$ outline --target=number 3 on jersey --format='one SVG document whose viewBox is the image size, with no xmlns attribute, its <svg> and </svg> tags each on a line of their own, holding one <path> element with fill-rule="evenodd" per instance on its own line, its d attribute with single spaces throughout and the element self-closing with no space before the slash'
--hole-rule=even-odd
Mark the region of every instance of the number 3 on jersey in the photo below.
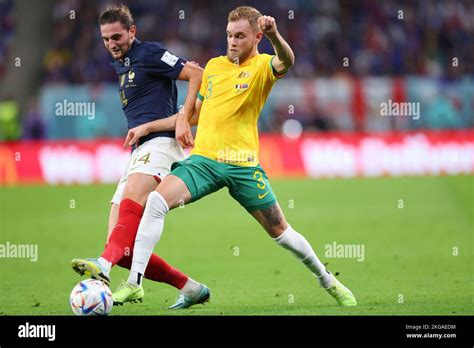
<svg viewBox="0 0 474 348">
<path fill-rule="evenodd" d="M 207 93 L 205 97 L 207 99 L 209 99 L 211 97 L 212 93 L 212 81 L 209 81 L 207 85 Z"/>
</svg>

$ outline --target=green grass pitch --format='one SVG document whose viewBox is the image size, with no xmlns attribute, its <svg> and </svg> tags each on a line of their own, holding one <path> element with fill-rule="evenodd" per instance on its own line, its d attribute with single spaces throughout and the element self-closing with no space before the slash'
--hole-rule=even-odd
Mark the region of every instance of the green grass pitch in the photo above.
<svg viewBox="0 0 474 348">
<path fill-rule="evenodd" d="M 210 303 L 183 311 L 171 311 L 167 309 L 177 295 L 176 290 L 168 285 L 146 281 L 144 303 L 114 307 L 110 315 L 472 315 L 474 286 L 473 241 L 474 227 L 473 176 L 447 177 L 312 180 L 273 180 L 272 184 L 288 220 L 296 230 L 305 235 L 330 270 L 339 273 L 338 278 L 353 291 L 358 301 L 358 307 L 340 308 L 317 284 L 306 268 L 287 251 L 276 245 L 252 218 L 230 197 L 225 189 L 198 202 L 172 212 L 168 215 L 163 236 L 155 251 L 173 265 L 211 288 L 212 298 Z M 0 189 L 0 244 L 38 244 L 38 262 L 32 262 L 28 259 L 1 258 L 0 315 L 73 315 L 69 305 L 69 292 L 81 278 L 70 269 L 70 259 L 77 257 L 95 257 L 101 253 L 105 242 L 109 203 L 115 188 L 112 184 L 86 186 L 26 186 Z M 331 258 L 325 255 L 327 244 L 339 243 L 364 245 L 364 260 L 359 262 L 356 258 Z M 129 274 L 118 266 L 112 270 L 112 290 Z"/>
</svg>

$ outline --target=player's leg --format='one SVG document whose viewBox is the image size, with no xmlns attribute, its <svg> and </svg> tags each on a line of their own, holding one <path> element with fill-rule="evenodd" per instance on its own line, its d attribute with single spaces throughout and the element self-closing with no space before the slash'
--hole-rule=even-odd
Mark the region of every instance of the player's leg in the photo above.
<svg viewBox="0 0 474 348">
<path fill-rule="evenodd" d="M 112 200 L 112 204 L 109 219 L 109 232 L 105 251 L 98 259 L 86 260 L 73 260 L 73 265 L 78 273 L 85 273 L 89 276 L 101 279 L 108 282 L 108 273 L 113 265 L 118 264 L 123 267 L 130 269 L 135 238 L 148 194 L 156 188 L 158 181 L 169 173 L 172 161 L 185 158 L 185 154 L 174 138 L 156 138 L 144 144 L 134 151 L 130 159 L 126 170 L 120 181 Z M 169 284 L 180 290 L 184 288 L 189 289 L 199 288 L 199 284 L 192 279 L 170 265 L 157 255 L 153 254 L 144 275 L 148 279 Z"/>
<path fill-rule="evenodd" d="M 176 288 L 181 291 L 194 288 L 199 284 L 191 278 L 177 269 L 168 264 L 166 261 L 156 254 L 154 253 L 150 256 L 150 260 L 145 271 L 144 277 L 149 280 L 166 283 Z M 107 244 L 119 218 L 119 204 L 112 202 L 109 217 L 109 226 L 107 240 Z M 130 270 L 132 262 L 133 252 L 133 244 L 130 249 L 130 253 L 126 253 L 120 260 L 117 265 L 123 268 Z"/>
<path fill-rule="evenodd" d="M 118 219 L 110 235 L 105 249 L 101 256 L 97 259 L 74 259 L 72 262 L 73 269 L 77 272 L 103 281 L 109 285 L 109 274 L 111 267 L 118 263 L 124 255 L 131 250 L 141 217 L 143 213 L 143 205 L 146 199 L 147 194 L 153 190 L 156 186 L 156 180 L 153 176 L 141 173 L 134 173 L 127 176 L 124 187 L 118 211 Z M 112 211 L 113 216 L 108 218 L 114 219 L 117 211 Z"/>
<path fill-rule="evenodd" d="M 141 284 L 141 277 L 144 273 L 154 248 L 161 237 L 163 230 L 165 217 L 168 212 L 180 204 L 185 204 L 190 201 L 191 195 L 187 187 L 181 179 L 171 174 L 166 177 L 156 190 L 150 193 L 148 197 L 144 213 L 137 232 L 133 253 L 134 253 L 129 280 L 129 283 Z"/>
<path fill-rule="evenodd" d="M 286 221 L 283 213 L 278 203 L 276 201 L 274 204 L 264 208 L 256 210 L 251 213 L 267 232 L 279 245 L 288 250 L 310 270 L 317 278 L 319 283 L 329 294 L 335 298 L 339 305 L 346 306 L 352 306 L 356 305 L 356 300 L 351 291 L 339 282 L 325 267 L 321 262 L 305 237 L 293 229 Z"/>
<path fill-rule="evenodd" d="M 317 277 L 319 284 L 331 294 L 340 305 L 356 305 L 355 299 L 351 292 L 341 284 L 337 280 L 325 267 L 319 259 L 310 244 L 305 237 L 293 229 L 287 222 L 269 182 L 263 169 L 259 166 L 250 168 L 242 168 L 228 167 L 227 174 L 232 177 L 229 187 L 231 195 L 258 221 L 265 230 L 279 245 L 288 250 L 299 260 Z"/>
<path fill-rule="evenodd" d="M 71 260 L 71 265 L 74 271 L 80 275 L 85 275 L 92 278 L 103 280 L 108 286 L 110 282 L 108 274 L 105 274 L 106 272 L 98 262 L 98 258 L 88 258 L 84 259 L 80 258 Z M 111 203 L 109 218 L 107 241 L 105 248 L 107 248 L 111 234 L 119 219 L 119 207 L 127 181 L 127 178 L 130 166 L 131 159 L 130 157 L 127 167 L 119 181 L 115 192 L 110 203 Z"/>
<path fill-rule="evenodd" d="M 267 232 L 279 245 L 288 250 L 310 270 L 317 278 L 319 283 L 329 294 L 335 298 L 339 305 L 346 306 L 352 306 L 356 305 L 356 300 L 351 291 L 343 285 L 326 269 L 317 256 L 310 244 L 305 237 L 293 229 L 286 221 L 278 202 L 273 203 L 275 204 L 251 212 L 252 216 L 258 221 Z"/>
<path fill-rule="evenodd" d="M 165 216 L 170 210 L 187 203 L 195 201 L 209 194 L 218 190 L 224 186 L 221 177 L 221 171 L 218 163 L 207 159 L 201 156 L 192 155 L 187 159 L 173 164 L 171 174 L 167 176 L 154 192 L 150 193 L 148 197 L 144 214 L 140 223 L 135 243 L 132 267 L 129 279 L 129 283 L 141 284 L 141 277 L 147 264 L 152 251 L 154 247 L 159 240 L 163 231 Z"/>
<path fill-rule="evenodd" d="M 106 248 L 102 255 L 100 260 L 105 259 L 108 264 L 107 267 L 110 268 L 119 262 L 124 255 L 130 254 L 135 238 L 139 223 L 143 213 L 143 208 L 146 201 L 147 195 L 155 189 L 157 184 L 155 177 L 142 173 L 134 173 L 128 176 L 127 180 L 119 207 L 118 220 L 113 229 Z"/>
<path fill-rule="evenodd" d="M 319 259 L 304 236 L 297 232 L 288 224 L 280 207 L 277 201 L 273 201 L 275 202 L 269 206 L 250 212 L 253 217 L 257 220 L 273 240 L 275 240 L 279 245 L 288 250 L 298 259 L 304 263 L 316 276 L 321 286 L 325 288 L 331 285 L 331 278 L 327 272 L 325 267 Z"/>
<path fill-rule="evenodd" d="M 145 210 L 138 231 L 135 243 L 133 260 L 130 274 L 127 282 L 128 286 L 118 293 L 114 293 L 114 302 L 127 302 L 133 292 L 140 288 L 143 274 L 153 249 L 162 235 L 165 217 L 170 210 L 180 205 L 195 201 L 223 187 L 219 176 L 220 170 L 214 167 L 214 163 L 200 156 L 192 156 L 186 160 L 175 163 L 171 174 L 165 178 L 155 191 L 148 196 Z M 209 289 L 203 285 L 199 296 L 190 296 L 184 292 L 172 308 L 186 308 L 193 304 L 205 302 L 210 296 Z"/>
<path fill-rule="evenodd" d="M 112 201 L 111 204 L 109 215 L 108 226 L 108 232 L 106 242 L 107 245 L 108 243 L 113 230 L 117 223 L 119 218 L 119 207 L 120 203 L 116 203 Z"/>
<path fill-rule="evenodd" d="M 175 139 L 161 138 L 155 138 L 144 143 L 134 150 L 129 160 L 125 176 L 125 180 L 121 179 L 121 183 L 125 181 L 120 199 L 119 218 L 111 233 L 107 247 L 99 259 L 107 267 L 112 266 L 121 260 L 124 255 L 131 253 L 139 223 L 143 214 L 143 210 L 148 194 L 156 188 L 157 184 L 163 177 L 169 173 L 171 164 L 169 158 L 170 144 Z"/>
<path fill-rule="evenodd" d="M 187 189 L 185 183 L 180 183 L 180 179 L 172 175 L 168 175 L 158 187 L 157 190 L 150 193 L 147 200 L 145 210 L 137 232 L 133 250 L 133 254 L 129 277 L 127 282 L 121 284 L 113 294 L 113 298 L 114 304 L 122 304 L 128 302 L 134 302 L 142 299 L 144 295 L 144 291 L 141 284 L 152 255 L 153 249 L 160 238 L 163 230 L 165 216 L 168 211 L 179 204 L 176 198 L 183 197 L 183 201 L 187 202 L 190 197 L 189 190 L 186 194 Z M 199 288 L 193 290 L 194 294 L 197 290 L 200 292 L 203 287 L 199 286 Z"/>
</svg>

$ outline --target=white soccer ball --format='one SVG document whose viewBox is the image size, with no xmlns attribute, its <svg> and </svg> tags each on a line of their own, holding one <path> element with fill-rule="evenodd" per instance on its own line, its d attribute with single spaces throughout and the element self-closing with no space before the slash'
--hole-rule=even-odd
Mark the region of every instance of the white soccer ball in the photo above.
<svg viewBox="0 0 474 348">
<path fill-rule="evenodd" d="M 108 286 L 101 281 L 92 279 L 88 279 L 78 283 L 73 289 L 70 295 L 70 303 L 72 310 L 76 315 L 81 316 L 108 315 L 111 312 L 113 304 L 112 293 Z"/>
</svg>

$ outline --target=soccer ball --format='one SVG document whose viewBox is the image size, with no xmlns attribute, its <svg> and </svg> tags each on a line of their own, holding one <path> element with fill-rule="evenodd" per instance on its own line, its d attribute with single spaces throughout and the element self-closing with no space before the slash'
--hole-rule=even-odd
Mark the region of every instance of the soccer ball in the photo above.
<svg viewBox="0 0 474 348">
<path fill-rule="evenodd" d="M 113 304 L 112 293 L 108 286 L 101 281 L 92 279 L 88 279 L 78 283 L 73 289 L 70 295 L 70 303 L 72 310 L 76 315 L 81 316 L 106 315 L 111 312 Z"/>
</svg>

